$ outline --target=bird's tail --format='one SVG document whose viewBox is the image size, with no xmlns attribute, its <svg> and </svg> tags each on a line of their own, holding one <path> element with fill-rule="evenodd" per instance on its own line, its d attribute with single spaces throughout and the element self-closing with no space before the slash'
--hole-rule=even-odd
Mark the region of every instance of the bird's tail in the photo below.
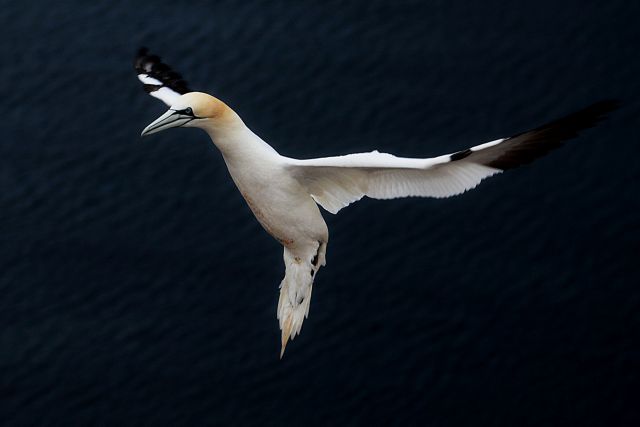
<svg viewBox="0 0 640 427">
<path fill-rule="evenodd" d="M 277 315 L 282 333 L 280 358 L 282 358 L 289 339 L 293 340 L 300 333 L 304 319 L 308 316 L 314 278 L 320 266 L 325 265 L 325 257 L 326 243 L 317 242 L 314 251 L 301 251 L 284 247 L 284 260 L 286 268 L 285 276 L 281 283 Z"/>
</svg>

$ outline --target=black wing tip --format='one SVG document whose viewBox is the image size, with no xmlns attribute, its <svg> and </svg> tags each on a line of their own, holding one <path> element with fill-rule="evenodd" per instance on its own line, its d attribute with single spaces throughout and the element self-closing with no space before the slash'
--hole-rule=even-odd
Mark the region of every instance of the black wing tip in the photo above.
<svg viewBox="0 0 640 427">
<path fill-rule="evenodd" d="M 134 59 L 134 68 L 138 74 L 146 74 L 160 81 L 165 86 L 180 94 L 191 92 L 187 83 L 180 74 L 171 69 L 171 67 L 164 63 L 160 57 L 151 53 L 147 47 L 142 46 L 138 50 Z M 145 91 L 149 92 L 149 88 L 145 87 Z"/>
<path fill-rule="evenodd" d="M 503 155 L 486 165 L 503 170 L 511 169 L 529 163 L 561 145 L 565 141 L 577 137 L 581 131 L 595 126 L 623 104 L 618 99 L 606 99 L 594 103 L 582 109 L 531 130 L 510 137 L 505 142 L 519 140 L 511 150 L 506 151 Z"/>
<path fill-rule="evenodd" d="M 586 108 L 595 107 L 603 111 L 610 112 L 620 108 L 623 104 L 622 100 L 613 98 L 608 99 L 604 99 L 597 102 Z"/>
<path fill-rule="evenodd" d="M 584 124 L 589 124 L 586 122 L 591 122 L 591 126 L 585 126 L 588 127 L 592 127 L 600 121 L 606 118 L 608 114 L 618 109 L 622 106 L 622 102 L 617 99 L 605 99 L 594 103 L 566 117 L 577 116 L 575 117 L 585 119 Z"/>
<path fill-rule="evenodd" d="M 531 132 L 537 132 L 550 130 L 555 132 L 564 130 L 563 140 L 569 139 L 575 137 L 580 130 L 593 127 L 599 122 L 603 120 L 612 112 L 619 108 L 622 104 L 620 100 L 614 99 L 605 99 L 587 106 L 577 111 L 538 127 L 532 130 L 513 136 L 517 136 Z"/>
</svg>

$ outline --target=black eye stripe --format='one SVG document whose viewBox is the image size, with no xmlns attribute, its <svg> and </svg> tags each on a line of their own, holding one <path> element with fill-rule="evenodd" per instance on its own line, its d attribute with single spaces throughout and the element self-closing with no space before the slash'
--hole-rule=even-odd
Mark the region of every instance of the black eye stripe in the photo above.
<svg viewBox="0 0 640 427">
<path fill-rule="evenodd" d="M 195 116 L 191 107 L 189 107 L 182 110 L 175 110 L 175 113 L 178 114 L 185 115 L 193 117 L 195 117 Z"/>
</svg>

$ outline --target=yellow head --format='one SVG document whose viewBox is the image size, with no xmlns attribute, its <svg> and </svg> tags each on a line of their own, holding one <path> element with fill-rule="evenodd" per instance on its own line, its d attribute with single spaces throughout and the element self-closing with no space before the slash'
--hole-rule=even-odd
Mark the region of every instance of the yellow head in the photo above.
<svg viewBox="0 0 640 427">
<path fill-rule="evenodd" d="M 223 102 L 213 96 L 200 92 L 190 92 L 183 95 L 171 106 L 169 110 L 149 125 L 143 130 L 141 135 L 144 136 L 159 132 L 163 130 L 175 127 L 197 127 L 204 128 L 217 125 L 223 125 L 228 122 L 232 122 L 237 115 Z"/>
</svg>

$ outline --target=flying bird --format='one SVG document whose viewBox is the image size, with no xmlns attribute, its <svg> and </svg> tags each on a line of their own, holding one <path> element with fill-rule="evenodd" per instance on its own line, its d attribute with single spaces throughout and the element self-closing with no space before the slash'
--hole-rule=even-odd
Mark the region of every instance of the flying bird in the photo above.
<svg viewBox="0 0 640 427">
<path fill-rule="evenodd" d="M 177 127 L 196 127 L 204 130 L 221 153 L 232 179 L 258 221 L 268 233 L 284 246 L 285 276 L 281 283 L 277 314 L 281 335 L 281 359 L 288 341 L 300 333 L 304 319 L 308 316 L 313 285 L 318 270 L 324 265 L 329 233 L 318 205 L 333 214 L 365 196 L 376 199 L 391 199 L 403 197 L 426 197 L 443 198 L 457 195 L 474 188 L 484 179 L 532 161 L 577 135 L 579 131 L 593 126 L 607 114 L 618 107 L 618 102 L 613 100 L 601 101 L 552 122 L 510 137 L 497 139 L 460 151 L 431 158 L 406 158 L 376 151 L 338 156 L 301 160 L 283 156 L 248 128 L 238 114 L 222 101 L 206 93 L 191 91 L 183 77 L 142 47 L 135 58 L 135 69 L 146 92 L 168 105 L 169 109 L 142 131 L 142 136 Z"/>
</svg>

